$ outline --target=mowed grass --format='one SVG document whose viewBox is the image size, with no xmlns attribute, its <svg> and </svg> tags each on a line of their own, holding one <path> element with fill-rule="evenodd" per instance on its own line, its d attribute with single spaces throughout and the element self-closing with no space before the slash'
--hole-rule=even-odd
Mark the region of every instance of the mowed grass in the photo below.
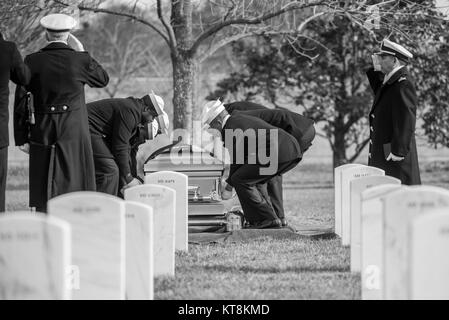
<svg viewBox="0 0 449 320">
<path fill-rule="evenodd" d="M 190 245 L 187 253 L 180 252 L 176 253 L 176 276 L 172 278 L 160 277 L 155 280 L 155 299 L 216 299 L 221 300 L 250 299 L 292 300 L 301 299 L 360 299 L 360 276 L 349 271 L 350 262 L 349 249 L 341 246 L 339 239 L 317 240 L 298 238 L 285 238 L 275 239 L 267 236 L 263 236 L 246 242 L 197 245 Z M 284 204 L 288 220 L 292 226 L 333 226 L 334 207 L 333 170 L 330 165 L 316 164 L 300 165 L 284 177 Z M 12 167 L 8 178 L 7 209 L 13 211 L 27 208 L 28 196 L 27 188 L 28 181 L 26 168 L 16 168 Z M 421 165 L 423 183 L 449 188 L 449 162 L 434 162 Z"/>
</svg>

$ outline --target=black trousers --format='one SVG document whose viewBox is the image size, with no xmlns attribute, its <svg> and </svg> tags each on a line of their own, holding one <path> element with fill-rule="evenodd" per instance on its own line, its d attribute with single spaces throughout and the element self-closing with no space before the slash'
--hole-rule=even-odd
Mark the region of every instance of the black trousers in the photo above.
<svg viewBox="0 0 449 320">
<path fill-rule="evenodd" d="M 6 183 L 8 167 L 8 146 L 0 148 L 0 212 L 4 212 L 5 210 L 5 201 Z"/>
<path fill-rule="evenodd" d="M 282 182 L 283 180 L 281 175 L 277 175 L 270 179 L 267 183 L 267 192 L 273 208 L 278 218 L 281 219 L 285 218 L 283 203 L 283 195 Z"/>
<path fill-rule="evenodd" d="M 273 175 L 261 175 L 260 172 L 261 165 L 249 164 L 241 165 L 233 174 L 229 179 L 231 184 L 235 189 L 240 201 L 246 220 L 252 223 L 259 222 L 265 220 L 273 220 L 278 218 L 271 199 L 268 193 L 268 182 L 275 177 L 279 176 L 295 167 L 299 163 L 300 159 L 296 159 L 291 161 L 279 163 L 277 172 Z M 276 205 L 280 205 L 282 214 L 283 214 L 282 202 L 277 202 Z M 275 193 L 278 197 L 279 193 L 279 187 Z M 282 199 L 282 194 L 281 195 L 280 199 Z M 282 188 L 280 191 L 282 193 Z"/>
<path fill-rule="evenodd" d="M 300 142 L 300 146 L 303 153 L 304 154 L 309 148 L 311 146 L 316 134 L 316 131 L 313 125 L 304 133 Z"/>
<path fill-rule="evenodd" d="M 283 193 L 282 182 L 283 180 L 281 175 L 277 175 L 268 181 L 267 186 L 268 195 L 271 201 L 271 203 L 278 218 L 281 219 L 285 218 L 283 203 Z M 310 127 L 304 134 L 300 142 L 300 146 L 303 154 L 307 151 L 312 144 L 313 139 L 314 140 L 316 133 L 314 126 L 310 126 Z"/>
<path fill-rule="evenodd" d="M 114 159 L 110 158 L 100 157 L 94 156 L 95 173 L 96 183 L 96 188 L 97 192 L 101 192 L 116 196 L 118 196 L 119 184 L 119 169 Z"/>
</svg>

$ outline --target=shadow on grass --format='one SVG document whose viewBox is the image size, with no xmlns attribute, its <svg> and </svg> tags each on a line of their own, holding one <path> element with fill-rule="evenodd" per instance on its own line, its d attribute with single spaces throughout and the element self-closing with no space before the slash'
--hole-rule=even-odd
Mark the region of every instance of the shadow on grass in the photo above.
<svg viewBox="0 0 449 320">
<path fill-rule="evenodd" d="M 211 266 L 200 266 L 204 271 L 225 272 L 233 272 L 256 273 L 260 274 L 283 273 L 287 272 L 298 273 L 346 273 L 350 272 L 350 267 L 345 267 L 334 266 L 326 267 L 308 266 L 288 267 L 279 269 L 275 267 L 259 267 L 261 266 L 254 267 L 248 266 L 236 267 L 220 265 L 215 265 Z"/>
</svg>

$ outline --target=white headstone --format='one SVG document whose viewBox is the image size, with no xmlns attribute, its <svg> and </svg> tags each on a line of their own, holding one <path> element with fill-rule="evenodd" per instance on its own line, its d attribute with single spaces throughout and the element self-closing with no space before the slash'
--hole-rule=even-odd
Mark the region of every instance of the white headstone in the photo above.
<svg viewBox="0 0 449 320">
<path fill-rule="evenodd" d="M 145 176 L 145 183 L 151 184 L 164 185 L 176 191 L 175 228 L 176 232 L 175 241 L 175 250 L 188 251 L 188 179 L 187 175 L 178 172 L 170 171 L 159 171 Z"/>
<path fill-rule="evenodd" d="M 343 170 L 341 174 L 342 176 L 342 200 L 341 204 L 342 208 L 342 246 L 349 246 L 351 233 L 350 228 L 351 224 L 350 209 L 351 203 L 350 182 L 357 178 L 371 176 L 384 176 L 384 171 L 378 168 L 369 166 L 359 166 L 355 167 L 349 168 Z"/>
<path fill-rule="evenodd" d="M 398 189 L 407 187 L 399 185 L 394 185 L 386 184 L 370 188 L 362 192 L 361 227 L 361 268 L 362 300 L 378 300 L 383 299 L 383 292 L 382 288 L 383 276 L 383 216 L 384 204 L 382 200 L 384 196 L 393 192 Z"/>
<path fill-rule="evenodd" d="M 175 272 L 175 202 L 176 194 L 175 190 L 164 186 L 149 184 L 145 184 L 130 188 L 125 190 L 125 199 L 149 205 L 153 208 L 153 223 L 154 236 L 153 240 L 154 264 L 154 276 L 174 276 Z"/>
<path fill-rule="evenodd" d="M 335 234 L 341 237 L 341 220 L 342 206 L 341 208 L 342 199 L 341 176 L 341 172 L 345 169 L 357 166 L 364 166 L 359 164 L 345 164 L 334 168 L 334 205 L 335 217 L 334 221 L 335 227 Z"/>
<path fill-rule="evenodd" d="M 449 208 L 433 210 L 416 218 L 411 221 L 409 234 L 411 251 L 410 256 L 411 281 L 409 298 L 417 300 L 431 299 L 432 300 L 449 300 Z"/>
<path fill-rule="evenodd" d="M 369 176 L 354 179 L 350 183 L 350 197 L 351 201 L 350 206 L 350 224 L 351 222 L 350 231 L 350 248 L 351 256 L 350 254 L 351 261 L 350 268 L 352 272 L 361 272 L 361 205 L 362 207 L 361 198 L 361 193 L 366 190 L 375 186 L 386 184 L 395 184 L 400 186 L 401 182 L 399 179 L 388 176 Z"/>
<path fill-rule="evenodd" d="M 131 201 L 125 201 L 126 215 L 126 299 L 131 300 L 152 300 L 154 295 L 154 266 L 153 259 L 153 215 L 152 208 L 147 205 Z"/>
<path fill-rule="evenodd" d="M 38 213 L 34 214 L 29 212 L 15 212 L 0 215 L 0 300 L 48 300 L 70 299 L 71 295 L 69 290 L 67 274 L 70 263 L 70 227 L 67 222 Z"/>
<path fill-rule="evenodd" d="M 99 299 L 116 300 L 125 298 L 125 212 L 124 201 L 116 197 L 102 193 L 90 192 L 75 192 L 53 198 L 48 203 L 48 211 L 51 216 L 58 217 L 69 222 L 72 228 L 72 268 L 73 278 L 72 291 L 73 299 L 80 300 L 92 300 Z"/>
<path fill-rule="evenodd" d="M 445 207 L 449 207 L 449 190 L 436 187 L 426 186 L 414 186 L 409 188 L 395 192 L 385 197 L 384 224 L 384 261 L 385 271 L 384 278 L 385 298 L 394 300 L 407 299 L 409 290 L 410 279 L 409 260 L 408 225 L 412 219 L 433 209 Z"/>
</svg>

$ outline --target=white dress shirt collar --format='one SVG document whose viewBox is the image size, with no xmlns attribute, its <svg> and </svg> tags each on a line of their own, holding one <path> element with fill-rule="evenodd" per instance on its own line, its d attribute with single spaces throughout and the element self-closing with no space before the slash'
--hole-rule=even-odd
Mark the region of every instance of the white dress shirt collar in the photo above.
<svg viewBox="0 0 449 320">
<path fill-rule="evenodd" d="M 396 67 L 391 71 L 384 77 L 383 84 L 387 83 L 388 80 L 399 70 L 405 66 L 401 65 L 397 67 Z"/>
<path fill-rule="evenodd" d="M 50 41 L 46 42 L 49 44 L 54 43 L 62 43 L 66 45 L 68 45 L 67 41 L 61 40 L 56 40 L 52 41 Z"/>
</svg>

